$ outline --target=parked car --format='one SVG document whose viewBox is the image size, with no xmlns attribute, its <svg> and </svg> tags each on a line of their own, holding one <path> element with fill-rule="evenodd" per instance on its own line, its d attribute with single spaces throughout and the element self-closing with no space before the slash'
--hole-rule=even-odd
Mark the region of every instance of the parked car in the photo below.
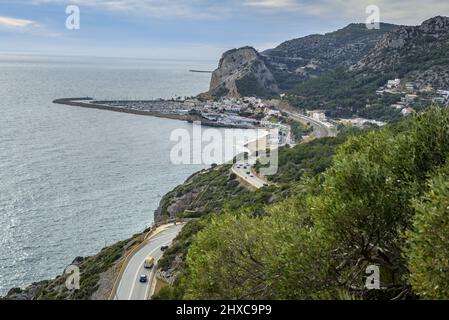
<svg viewBox="0 0 449 320">
<path fill-rule="evenodd" d="M 161 246 L 160 250 L 161 248 L 161 251 L 164 251 L 168 249 L 170 247 L 168 245 L 165 245 Z"/>
</svg>

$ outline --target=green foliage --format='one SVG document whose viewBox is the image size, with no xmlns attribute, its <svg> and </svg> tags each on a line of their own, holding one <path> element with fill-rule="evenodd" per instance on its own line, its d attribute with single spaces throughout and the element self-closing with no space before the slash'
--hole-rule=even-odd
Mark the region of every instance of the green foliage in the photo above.
<svg viewBox="0 0 449 320">
<path fill-rule="evenodd" d="M 364 136 L 353 137 L 339 149 L 330 168 L 321 176 L 302 180 L 300 191 L 292 197 L 276 204 L 267 205 L 262 216 L 254 214 L 255 208 L 250 206 L 213 217 L 196 236 L 187 255 L 187 268 L 176 288 L 178 298 L 279 299 L 340 299 L 344 298 L 387 299 L 397 297 L 411 297 L 416 293 L 427 298 L 447 298 L 448 273 L 447 228 L 448 186 L 446 173 L 437 175 L 428 187 L 427 179 L 440 167 L 446 165 L 449 152 L 449 111 L 435 107 L 405 123 L 370 132 Z M 366 265 L 380 266 L 382 291 L 369 292 L 364 287 Z M 414 291 L 409 287 L 408 278 L 413 287 Z M 406 234 L 410 244 L 406 246 Z"/>
<path fill-rule="evenodd" d="M 222 166 L 217 166 L 209 170 L 200 172 L 192 177 L 185 183 L 177 187 L 165 196 L 162 202 L 162 216 L 169 217 L 168 208 L 173 202 L 177 201 L 177 198 L 188 195 L 192 198 L 186 205 L 181 212 L 176 215 L 183 218 L 185 212 L 196 212 L 196 217 L 204 216 L 213 212 L 218 212 L 223 208 L 225 201 L 232 201 L 247 193 L 251 193 L 247 189 L 242 186 L 234 179 L 234 175 L 229 173 L 231 165 L 224 165 Z"/>
<path fill-rule="evenodd" d="M 355 275 L 363 272 L 364 266 L 361 262 L 380 265 L 388 274 L 388 281 L 382 284 L 388 288 L 405 288 L 407 268 L 402 253 L 404 244 L 403 233 L 410 225 L 415 212 L 411 204 L 413 198 L 422 194 L 426 189 L 426 179 L 433 170 L 446 163 L 449 152 L 449 111 L 434 107 L 414 119 L 410 128 L 405 132 L 396 134 L 389 128 L 376 132 L 370 132 L 366 136 L 353 138 L 340 149 L 331 168 L 324 175 L 324 182 L 322 191 L 312 204 L 313 212 L 317 225 L 335 246 L 333 259 L 340 267 L 340 282 L 344 282 L 350 288 L 361 284 L 359 280 L 353 281 Z"/>
<path fill-rule="evenodd" d="M 342 129 L 337 137 L 333 137 L 316 139 L 306 144 L 299 144 L 292 148 L 284 147 L 279 150 L 279 159 L 277 174 L 267 177 L 275 183 L 290 184 L 294 181 L 299 181 L 305 175 L 309 175 L 314 176 L 325 171 L 331 165 L 333 157 L 338 146 L 344 143 L 349 137 L 363 133 L 364 131 L 354 128 Z M 262 166 L 259 161 L 254 168 L 258 173 Z"/>
<path fill-rule="evenodd" d="M 302 141 L 302 137 L 308 135 L 313 131 L 313 127 L 309 126 L 306 126 L 296 121 L 290 121 L 289 124 L 291 128 L 292 134 L 296 141 Z"/>
<path fill-rule="evenodd" d="M 182 261 L 191 243 L 193 236 L 197 234 L 201 230 L 204 228 L 204 217 L 203 219 L 189 222 L 181 231 L 173 241 L 173 245 L 168 248 L 164 253 L 163 257 L 158 261 L 158 266 L 161 270 L 165 271 L 169 269 L 173 261 L 177 256 L 181 258 L 180 260 Z"/>
<path fill-rule="evenodd" d="M 212 218 L 206 230 L 201 232 L 197 236 L 195 245 L 190 248 L 187 262 L 189 266 L 188 289 L 184 298 L 197 299 L 216 299 L 220 298 L 231 299 L 242 299 L 249 298 L 257 292 L 261 297 L 270 298 L 273 291 L 271 282 L 266 271 L 271 256 L 276 250 L 268 232 L 268 228 L 258 219 L 243 215 L 236 216 L 231 214 L 226 214 Z M 261 240 L 260 233 L 268 235 Z"/>
<path fill-rule="evenodd" d="M 59 300 L 63 299 L 84 300 L 90 299 L 92 295 L 98 288 L 98 282 L 100 278 L 100 274 L 110 269 L 122 257 L 126 250 L 129 243 L 136 243 L 143 240 L 142 235 L 137 235 L 132 238 L 124 241 L 119 242 L 103 249 L 96 255 L 83 259 L 79 265 L 80 271 L 80 289 L 72 291 L 67 290 L 64 284 L 66 280 L 67 275 L 62 275 L 51 281 L 44 283 L 42 288 L 39 293 L 35 296 L 36 300 Z"/>
<path fill-rule="evenodd" d="M 415 292 L 424 299 L 449 299 L 449 166 L 434 175 L 429 184 L 429 190 L 423 198 L 414 202 L 414 206 L 416 213 L 413 224 L 413 228 L 407 232 L 408 246 L 406 253 L 409 263 L 410 276 L 409 280 Z"/>
<path fill-rule="evenodd" d="M 387 95 L 380 97 L 376 95 L 376 90 L 390 79 L 397 77 L 397 73 L 352 72 L 340 68 L 307 81 L 292 89 L 287 97 L 291 104 L 299 108 L 316 109 L 325 109 L 330 117 L 340 118 L 352 117 L 353 115 L 386 121 L 394 121 L 400 119 L 401 115 L 399 111 L 390 107 L 391 104 L 398 101 L 400 97 L 393 95 Z"/>
</svg>

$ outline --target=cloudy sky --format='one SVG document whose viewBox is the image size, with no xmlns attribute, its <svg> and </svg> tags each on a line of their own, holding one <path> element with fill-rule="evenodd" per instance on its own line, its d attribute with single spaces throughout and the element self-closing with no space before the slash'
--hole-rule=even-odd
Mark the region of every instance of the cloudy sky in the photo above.
<svg viewBox="0 0 449 320">
<path fill-rule="evenodd" d="M 352 22 L 365 22 L 367 17 L 366 8 L 370 5 L 377 5 L 380 10 L 381 20 L 385 22 L 415 25 L 435 15 L 449 15 L 449 0 L 246 0 L 0 0 L 0 52 L 24 52 L 31 53 L 131 57 L 205 59 L 216 60 L 224 50 L 249 44 L 259 49 L 266 49 L 274 46 L 285 40 L 315 33 L 324 33 L 338 29 Z M 65 12 L 67 5 L 76 5 L 80 8 L 81 28 L 77 30 L 67 30 L 65 26 L 67 16 Z"/>
</svg>

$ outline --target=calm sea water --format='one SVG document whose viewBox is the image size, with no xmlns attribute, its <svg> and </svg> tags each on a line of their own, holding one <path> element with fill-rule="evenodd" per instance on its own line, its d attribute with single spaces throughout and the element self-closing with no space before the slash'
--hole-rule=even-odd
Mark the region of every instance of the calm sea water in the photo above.
<svg viewBox="0 0 449 320">
<path fill-rule="evenodd" d="M 0 295 L 5 294 L 11 287 L 24 286 L 36 281 L 57 276 L 75 257 L 94 254 L 104 246 L 126 238 L 150 225 L 153 220 L 153 213 L 163 195 L 205 165 L 171 165 L 168 156 L 174 143 L 168 140 L 173 129 L 183 128 L 191 130 L 191 125 L 185 122 L 51 104 L 53 99 L 64 97 L 91 96 L 100 99 L 134 99 L 167 98 L 180 95 L 194 95 L 207 90 L 211 74 L 189 73 L 189 69 L 214 69 L 215 62 L 208 63 L 177 61 L 121 60 L 115 59 L 12 56 L 0 55 Z"/>
</svg>

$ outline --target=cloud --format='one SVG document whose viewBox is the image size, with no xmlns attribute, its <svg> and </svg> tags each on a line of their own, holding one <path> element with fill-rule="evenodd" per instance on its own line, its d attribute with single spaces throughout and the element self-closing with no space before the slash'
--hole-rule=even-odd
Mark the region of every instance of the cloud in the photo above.
<svg viewBox="0 0 449 320">
<path fill-rule="evenodd" d="M 192 0 L 32 0 L 32 4 L 51 4 L 66 5 L 70 4 L 79 5 L 81 9 L 85 7 L 95 8 L 123 14 L 131 14 L 158 17 L 162 18 L 167 17 L 209 18 L 215 18 L 230 12 L 230 8 L 225 5 L 226 1 Z"/>
<path fill-rule="evenodd" d="M 367 17 L 366 8 L 371 5 L 375 5 L 379 7 L 381 20 L 395 23 L 412 24 L 419 24 L 424 20 L 437 15 L 449 15 L 449 1 L 445 0 L 409 0 L 405 1 L 397 0 L 326 0 L 320 1 L 322 9 L 328 15 L 340 15 L 348 18 L 359 19 L 363 19 Z"/>
<path fill-rule="evenodd" d="M 258 8 L 283 9 L 297 8 L 298 4 L 297 2 L 293 0 L 246 0 L 248 1 L 243 1 L 243 5 Z"/>
<path fill-rule="evenodd" d="M 20 19 L 8 17 L 0 16 L 0 26 L 3 26 L 13 28 L 25 28 L 35 24 L 35 22 L 30 20 Z"/>
<path fill-rule="evenodd" d="M 31 0 L 35 4 L 52 4 L 63 5 L 74 4 L 83 7 L 109 11 L 117 13 L 162 18 L 186 18 L 203 19 L 232 17 L 234 15 L 249 15 L 253 16 L 262 13 L 266 15 L 277 15 L 281 14 L 296 15 L 300 18 L 306 16 L 328 19 L 343 19 L 353 22 L 364 22 L 367 15 L 364 10 L 370 5 L 376 5 L 380 8 L 381 18 L 391 22 L 409 24 L 417 24 L 430 17 L 437 15 L 449 15 L 449 1 L 445 0 L 359 0 L 219 0 L 104 0 Z"/>
<path fill-rule="evenodd" d="M 424 20 L 437 15 L 444 15 L 449 16 L 449 1 L 445 0 L 409 0 L 405 1 L 401 0 L 241 0 L 243 5 L 255 9 L 263 10 L 265 13 L 280 14 L 289 14 L 298 15 L 298 18 L 305 16 L 316 17 L 322 19 L 343 19 L 353 22 L 364 22 L 367 17 L 366 8 L 371 5 L 375 5 L 379 7 L 381 20 L 399 24 L 419 24 Z"/>
<path fill-rule="evenodd" d="M 31 20 L 21 19 L 3 16 L 0 16 L 0 31 L 17 34 L 27 34 L 35 36 L 44 37 L 59 37 L 63 34 L 56 32 L 50 30 L 45 26 L 35 21 Z"/>
</svg>

